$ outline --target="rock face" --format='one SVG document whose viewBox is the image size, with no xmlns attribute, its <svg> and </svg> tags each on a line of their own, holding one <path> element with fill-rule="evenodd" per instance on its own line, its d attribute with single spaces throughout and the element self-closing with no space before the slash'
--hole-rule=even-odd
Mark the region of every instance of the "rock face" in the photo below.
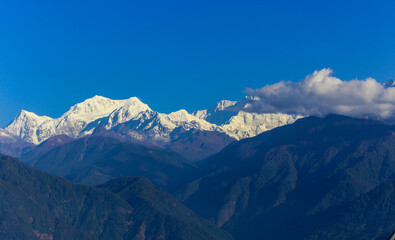
<svg viewBox="0 0 395 240">
<path fill-rule="evenodd" d="M 180 149 L 180 153 L 188 157 L 185 150 L 190 146 L 180 147 L 180 143 L 189 141 L 183 138 L 184 132 L 193 131 L 201 131 L 207 141 L 201 143 L 202 147 L 198 148 L 198 142 L 204 140 L 202 138 L 193 146 L 195 155 L 189 159 L 199 160 L 211 154 L 219 151 L 231 141 L 255 136 L 265 131 L 293 122 L 302 116 L 282 114 L 260 114 L 248 112 L 248 104 L 243 101 L 238 102 L 225 100 L 220 102 L 215 106 L 207 110 L 203 110 L 190 114 L 186 110 L 181 110 L 167 114 L 160 113 L 152 110 L 145 104 L 135 97 L 124 100 L 114 100 L 99 96 L 95 96 L 75 105 L 60 117 L 55 119 L 45 116 L 38 116 L 33 113 L 23 110 L 16 117 L 13 122 L 4 129 L 4 133 L 14 136 L 26 142 L 37 145 L 54 136 L 63 135 L 73 138 L 78 138 L 94 134 L 110 136 L 117 135 L 132 142 L 174 149 Z M 203 146 L 215 141 L 217 142 L 208 149 Z M 174 141 L 178 146 L 170 146 Z M 206 134 L 211 131 L 215 134 Z M 211 140 L 209 136 L 215 137 Z"/>
<path fill-rule="evenodd" d="M 356 119 L 335 115 L 330 115 L 324 118 L 308 117 L 297 121 L 293 124 L 277 128 L 263 133 L 255 137 L 232 143 L 219 153 L 200 163 L 199 175 L 191 177 L 179 197 L 198 214 L 211 220 L 219 226 L 233 234 L 235 239 L 374 239 L 395 229 L 393 201 L 395 174 L 395 127 L 371 120 Z"/>
<path fill-rule="evenodd" d="M 125 180 L 115 180 L 98 188 L 72 183 L 66 180 L 29 167 L 22 163 L 9 157 L 0 156 L 0 239 L 30 239 L 34 240 L 53 239 L 66 240 L 70 239 L 83 240 L 112 239 L 116 240 L 153 239 L 171 239 L 190 240 L 211 239 L 220 240 L 233 239 L 229 234 L 200 219 L 187 208 L 167 194 L 153 185 L 150 181 L 144 178 L 129 178 Z"/>
</svg>

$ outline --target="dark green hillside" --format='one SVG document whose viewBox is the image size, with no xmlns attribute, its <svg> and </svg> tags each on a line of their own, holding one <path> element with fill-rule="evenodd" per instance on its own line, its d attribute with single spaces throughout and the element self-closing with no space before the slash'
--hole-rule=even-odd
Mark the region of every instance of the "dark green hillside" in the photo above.
<svg viewBox="0 0 395 240">
<path fill-rule="evenodd" d="M 313 218 L 308 220 L 315 228 L 307 238 L 308 239 L 361 239 L 359 240 L 383 239 L 388 240 L 394 230 L 395 216 L 395 181 L 387 181 L 371 191 L 359 197 L 355 200 L 343 205 L 331 208 L 319 214 Z"/>
<path fill-rule="evenodd" d="M 230 235 L 216 228 L 204 220 L 200 219 L 190 210 L 181 203 L 175 199 L 169 194 L 155 186 L 145 177 L 127 177 L 116 179 L 99 186 L 99 188 L 105 188 L 117 194 L 137 210 L 132 213 L 133 218 L 138 218 L 145 222 L 145 228 L 150 234 L 146 234 L 146 239 L 151 239 L 153 233 L 162 235 L 169 239 L 188 239 L 192 240 L 217 239 L 233 239 Z"/>
<path fill-rule="evenodd" d="M 175 200 L 169 195 L 153 186 L 146 178 L 137 178 L 132 181 L 117 180 L 103 185 L 115 191 L 114 187 L 121 187 L 125 189 L 118 195 L 107 190 L 73 183 L 32 168 L 18 161 L 6 156 L 0 156 L 0 239 L 32 240 L 37 239 L 44 240 L 48 239 L 65 240 L 76 239 L 86 240 L 109 239 L 113 240 L 174 239 L 186 240 L 193 239 L 211 239 L 218 240 L 234 238 L 211 225 L 201 222 L 191 211 Z M 127 196 L 126 201 L 121 198 Z"/>
<path fill-rule="evenodd" d="M 131 221 L 130 213 L 134 210 L 129 204 L 109 192 L 86 186 L 74 184 L 68 181 L 31 168 L 9 157 L 1 156 L 0 161 L 0 239 L 99 239 L 119 239 L 134 227 L 127 224 Z"/>
</svg>

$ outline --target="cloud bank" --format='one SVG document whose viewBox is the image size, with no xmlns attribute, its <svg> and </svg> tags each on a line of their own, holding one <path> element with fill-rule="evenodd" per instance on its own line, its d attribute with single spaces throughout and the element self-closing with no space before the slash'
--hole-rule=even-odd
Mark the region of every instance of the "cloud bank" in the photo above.
<svg viewBox="0 0 395 240">
<path fill-rule="evenodd" d="M 356 117 L 370 117 L 384 119 L 395 118 L 395 89 L 390 82 L 383 85 L 372 78 L 368 78 L 364 80 L 358 80 L 344 81 L 338 78 L 332 76 L 332 69 L 322 69 L 311 74 L 299 82 L 282 81 L 271 85 L 267 85 L 259 89 L 247 89 L 247 93 L 258 98 L 251 103 L 252 109 L 259 112 L 274 113 L 278 112 L 291 114 L 314 115 L 322 116 L 331 113 L 346 115 Z"/>
</svg>

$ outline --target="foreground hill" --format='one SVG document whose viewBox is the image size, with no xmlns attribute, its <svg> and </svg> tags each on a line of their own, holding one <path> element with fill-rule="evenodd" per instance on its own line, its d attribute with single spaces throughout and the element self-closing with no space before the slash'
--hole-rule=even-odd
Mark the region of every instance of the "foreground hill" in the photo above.
<svg viewBox="0 0 395 240">
<path fill-rule="evenodd" d="M 233 239 L 230 235 L 219 230 L 204 220 L 200 219 L 190 210 L 169 194 L 155 186 L 145 177 L 127 177 L 112 180 L 97 187 L 107 189 L 115 193 L 131 205 L 135 207 L 135 211 L 132 215 L 139 216 L 144 223 L 144 229 L 149 233 L 154 233 L 162 235 L 164 239 Z M 145 239 L 151 239 L 154 237 L 150 234 L 145 234 Z"/>
<path fill-rule="evenodd" d="M 130 182 L 123 182 L 128 194 L 127 202 L 117 195 L 107 190 L 72 183 L 66 180 L 29 167 L 22 163 L 9 157 L 0 156 L 0 239 L 66 239 L 84 240 L 111 239 L 117 240 L 126 239 L 205 239 L 232 239 L 229 235 L 208 224 L 201 223 L 189 210 L 182 206 L 173 206 L 177 211 L 171 213 L 163 211 L 157 207 L 171 203 L 178 204 L 169 196 L 157 189 L 147 180 L 138 178 Z M 149 196 L 157 201 L 155 206 L 148 201 L 144 201 L 142 196 Z M 181 226 L 190 231 L 182 232 L 171 226 Z M 103 186 L 113 186 L 112 182 Z M 153 214 L 154 218 L 150 217 L 145 214 Z M 130 202 L 129 199 L 137 199 Z M 180 219 L 186 220 L 180 223 Z"/>
<path fill-rule="evenodd" d="M 175 181 L 184 174 L 187 174 L 195 169 L 194 165 L 178 154 L 169 150 L 165 150 L 156 148 L 149 148 L 139 144 L 133 144 L 109 137 L 93 136 L 83 138 L 58 146 L 28 162 L 29 165 L 55 175 L 64 177 L 74 182 L 95 185 L 103 183 L 113 178 L 128 176 L 146 176 L 159 186 L 165 186 Z"/>
<path fill-rule="evenodd" d="M 9 157 L 1 156 L 0 163 L 0 239 L 121 239 L 129 230 L 130 212 L 134 209 L 128 204 L 115 195 L 105 191 L 86 186 L 74 184 L 68 181 L 31 168 Z"/>
<path fill-rule="evenodd" d="M 200 215 L 233 234 L 236 239 L 350 239 L 371 239 L 394 230 L 395 226 L 392 182 L 395 178 L 395 127 L 375 121 L 356 119 L 335 115 L 330 115 L 325 118 L 310 117 L 296 121 L 294 124 L 274 129 L 256 137 L 231 144 L 219 153 L 201 163 L 200 173 L 191 180 L 180 196 L 184 203 Z"/>
<path fill-rule="evenodd" d="M 334 207 L 320 213 L 308 220 L 313 227 L 313 231 L 309 235 L 309 239 L 364 239 L 368 240 L 377 238 L 388 240 L 395 228 L 395 181 L 387 181 L 371 191 L 346 204 Z"/>
</svg>

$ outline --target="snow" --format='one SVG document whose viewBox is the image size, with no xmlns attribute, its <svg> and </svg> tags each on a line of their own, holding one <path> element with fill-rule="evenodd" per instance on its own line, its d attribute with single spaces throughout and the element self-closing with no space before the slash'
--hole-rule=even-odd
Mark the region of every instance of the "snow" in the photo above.
<svg viewBox="0 0 395 240">
<path fill-rule="evenodd" d="M 237 103 L 237 101 L 222 100 L 223 101 L 218 102 L 214 110 L 215 111 L 223 111 L 230 107 L 235 106 Z"/>
<path fill-rule="evenodd" d="M 261 133 L 283 125 L 290 124 L 303 116 L 297 115 L 291 115 L 279 113 L 274 114 L 270 113 L 260 114 L 241 111 L 235 116 L 231 117 L 229 121 L 221 126 L 224 132 L 235 139 L 240 140 L 244 138 L 253 137 Z"/>
<path fill-rule="evenodd" d="M 64 134 L 65 135 L 76 138 L 85 127 L 90 123 L 98 119 L 106 117 L 115 110 L 127 106 L 130 108 L 134 108 L 138 111 L 147 109 L 148 106 L 135 97 L 123 100 L 114 100 L 99 96 L 95 96 L 73 106 L 59 118 L 54 119 L 44 116 L 38 116 L 35 114 L 22 110 L 10 125 L 5 128 L 6 131 L 28 142 L 38 144 L 53 136 Z"/>
<path fill-rule="evenodd" d="M 139 99 L 135 98 L 131 98 L 132 100 L 128 102 L 125 103 L 123 107 L 118 108 L 111 112 L 111 113 L 108 117 L 108 124 L 106 125 L 106 129 L 110 129 L 113 127 L 131 120 L 137 117 L 139 113 L 146 111 L 152 111 L 149 107 L 149 106 L 141 102 Z"/>
<path fill-rule="evenodd" d="M 213 107 L 209 109 L 196 111 L 193 115 L 201 119 L 207 120 L 209 122 L 217 124 L 219 127 L 219 131 L 223 132 L 232 137 L 238 140 L 250 137 L 253 137 L 265 131 L 267 131 L 277 127 L 292 123 L 303 116 L 297 115 L 293 115 L 278 113 L 255 113 L 247 111 L 250 105 L 249 101 L 254 100 L 258 100 L 260 98 L 246 97 L 246 101 L 242 101 L 238 102 L 236 101 L 222 100 Z"/>
<path fill-rule="evenodd" d="M 222 132 L 238 140 L 256 135 L 279 126 L 292 123 L 301 116 L 282 114 L 263 114 L 247 112 L 248 105 L 244 102 L 222 100 L 210 109 L 196 111 L 191 114 L 183 109 L 167 114 L 154 111 L 148 106 L 135 97 L 122 100 L 114 100 L 100 96 L 95 96 L 73 106 L 60 117 L 55 119 L 45 116 L 39 116 L 33 113 L 23 110 L 4 131 L 0 131 L 0 135 L 9 134 L 31 143 L 38 144 L 54 136 L 63 134 L 75 138 L 86 136 L 94 133 L 95 129 L 100 126 L 107 130 L 116 132 L 120 135 L 153 142 L 167 142 L 172 140 L 172 132 L 180 128 L 186 130 L 194 129 Z M 118 128 L 124 126 L 127 128 Z"/>
<path fill-rule="evenodd" d="M 77 119 L 86 122 L 90 122 L 100 118 L 106 117 L 115 110 L 120 108 L 124 106 L 130 106 L 139 108 L 143 108 L 143 104 L 138 98 L 134 97 L 124 100 L 114 100 L 107 98 L 99 96 L 94 96 L 94 97 L 86 100 L 71 107 L 69 111 L 64 114 L 61 118 L 64 119 Z"/>
<path fill-rule="evenodd" d="M 208 113 L 207 109 L 203 110 L 199 110 L 192 113 L 192 115 L 200 119 L 206 119 L 208 115 Z"/>
<path fill-rule="evenodd" d="M 0 130 L 0 138 L 10 139 L 13 138 L 13 135 L 11 135 L 3 130 L 1 128 Z"/>
</svg>

